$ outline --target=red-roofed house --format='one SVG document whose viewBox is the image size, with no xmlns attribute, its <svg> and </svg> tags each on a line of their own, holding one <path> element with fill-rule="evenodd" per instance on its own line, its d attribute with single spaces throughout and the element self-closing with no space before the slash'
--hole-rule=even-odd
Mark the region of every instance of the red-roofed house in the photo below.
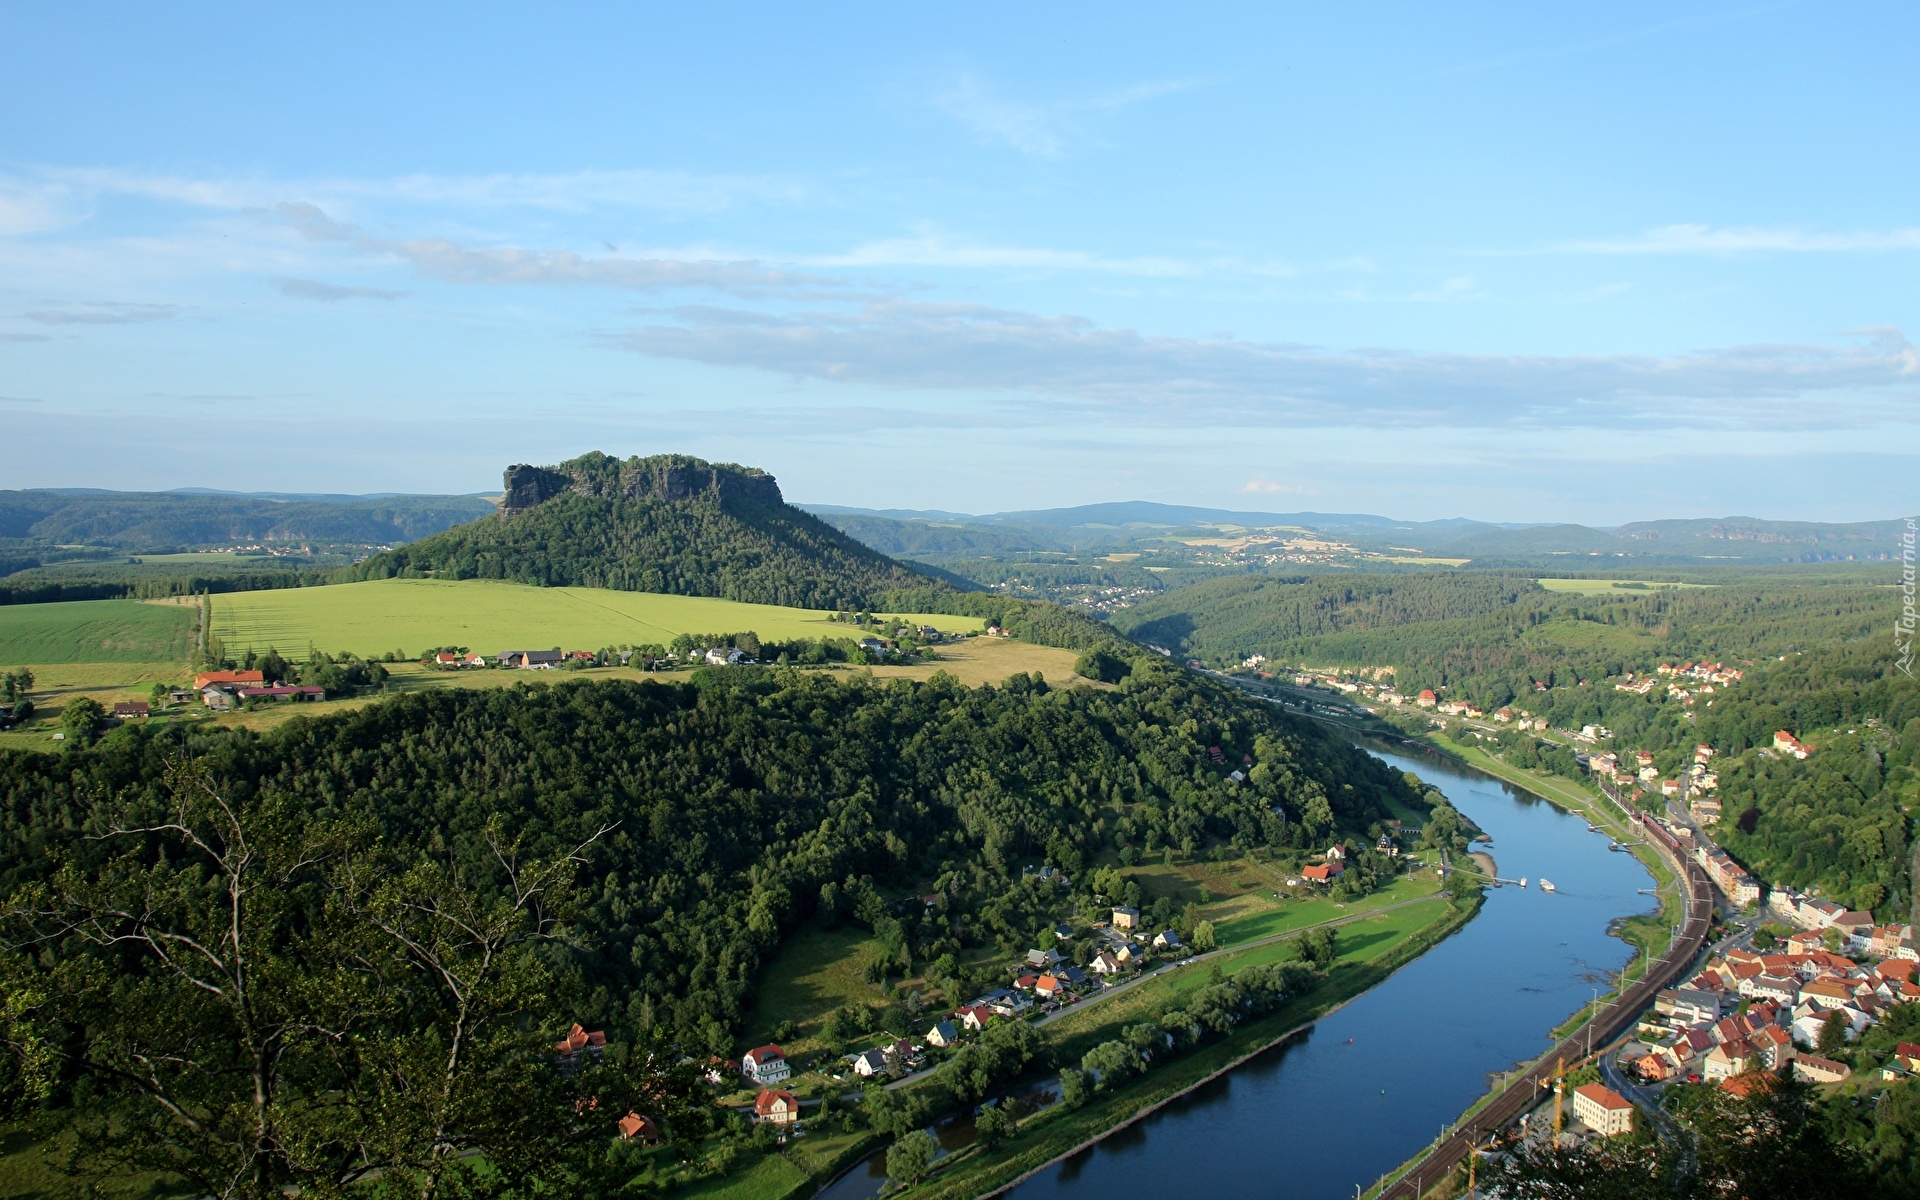
<svg viewBox="0 0 1920 1200">
<path fill-rule="evenodd" d="M 755 1101 L 755 1115 L 757 1120 L 778 1125 L 790 1125 L 798 1122 L 800 1118 L 800 1104 L 792 1093 L 782 1090 L 761 1090 Z"/>
<path fill-rule="evenodd" d="M 1835 1083 L 1843 1081 L 1851 1075 L 1851 1067 L 1814 1054 L 1798 1054 L 1793 1061 L 1793 1071 L 1796 1077 L 1813 1083 Z"/>
<path fill-rule="evenodd" d="M 1301 873 L 1302 877 L 1310 882 L 1323 883 L 1329 883 L 1345 872 L 1342 864 L 1336 861 L 1322 864 L 1315 864 L 1305 867 Z"/>
<path fill-rule="evenodd" d="M 1776 1077 L 1769 1072 L 1761 1071 L 1750 1071 L 1722 1080 L 1721 1087 L 1726 1091 L 1738 1097 L 1745 1098 L 1756 1092 L 1766 1092 L 1773 1088 Z"/>
<path fill-rule="evenodd" d="M 1574 1088 L 1574 1116 L 1600 1136 L 1614 1136 L 1631 1131 L 1633 1106 L 1626 1098 L 1599 1083 L 1593 1083 Z"/>
<path fill-rule="evenodd" d="M 660 1141 L 656 1124 L 649 1118 L 631 1111 L 617 1122 L 617 1129 L 622 1140 L 638 1140 L 645 1144 L 654 1144 Z"/>
<path fill-rule="evenodd" d="M 992 1010 L 984 1005 L 966 1006 L 954 1011 L 954 1016 L 968 1031 L 975 1032 L 982 1031 L 994 1017 Z"/>
<path fill-rule="evenodd" d="M 1910 1042 L 1901 1042 L 1896 1045 L 1894 1058 L 1896 1063 L 1904 1070 L 1910 1073 L 1920 1073 L 1920 1046 Z"/>
<path fill-rule="evenodd" d="M 195 691 L 202 691 L 209 686 L 222 685 L 249 686 L 259 686 L 265 683 L 263 672 L 257 669 L 242 671 L 215 671 L 201 672 L 195 676 L 194 687 Z"/>
<path fill-rule="evenodd" d="M 785 1058 L 783 1050 L 778 1045 L 769 1044 L 750 1051 L 741 1058 L 741 1074 L 746 1078 L 764 1087 L 784 1081 L 791 1076 L 791 1069 Z"/>
<path fill-rule="evenodd" d="M 603 1053 L 607 1041 L 603 1031 L 587 1031 L 577 1022 L 572 1025 L 566 1038 L 556 1044 L 555 1048 L 562 1061 L 570 1063 L 577 1062 L 583 1053 L 590 1059 L 597 1061 Z"/>
</svg>

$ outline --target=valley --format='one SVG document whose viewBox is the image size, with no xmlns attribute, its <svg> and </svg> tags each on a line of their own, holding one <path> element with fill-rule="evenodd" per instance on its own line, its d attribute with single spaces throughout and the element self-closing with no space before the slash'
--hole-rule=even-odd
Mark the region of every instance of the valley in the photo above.
<svg viewBox="0 0 1920 1200">
<path fill-rule="evenodd" d="M 527 1031 L 579 1021 L 625 1065 L 537 1072 L 538 1162 L 501 1139 L 521 1116 L 474 1100 L 466 1136 L 491 1166 L 623 1177 L 670 1196 L 853 1200 L 887 1186 L 959 1200 L 1016 1183 L 1025 1194 L 1083 1191 L 1141 1145 L 1182 1130 L 1155 1161 L 1191 1173 L 1184 1144 L 1216 1145 L 1184 1115 L 1251 1086 L 1266 1104 L 1302 1109 L 1297 1061 L 1323 1058 L 1329 1029 L 1435 1044 L 1311 1089 L 1326 1111 L 1352 1114 L 1417 1077 L 1425 1098 L 1348 1127 L 1308 1192 L 1335 1196 L 1419 1151 L 1419 1125 L 1471 1105 L 1505 1123 L 1511 1098 L 1484 1107 L 1484 1076 L 1528 1060 L 1528 1029 L 1567 1035 L 1594 964 L 1642 1003 L 1669 978 L 1676 876 L 1663 859 L 1602 854 L 1532 795 L 1489 786 L 1468 762 L 1634 840 L 1609 803 L 1652 814 L 1712 814 L 1725 931 L 1754 928 L 1743 868 L 1776 893 L 1839 898 L 1895 929 L 1913 891 L 1906 861 L 1920 700 L 1868 647 L 1887 595 L 1865 565 L 1711 566 L 1554 575 L 1438 553 L 1488 529 L 1382 541 L 1243 522 L 1099 529 L 1046 516 L 890 532 L 871 516 L 834 526 L 790 507 L 764 472 L 675 456 L 621 460 L 593 453 L 552 467 L 510 467 L 498 510 L 349 564 L 264 569 L 184 549 L 145 562 L 37 565 L 0 615 L 10 728 L 1 731 L 12 945 L 59 945 L 51 958 L 0 957 L 10 988 L 46 999 L 14 1023 L 16 1044 L 50 1047 L 0 1084 L 64 1099 L 9 1135 L 0 1181 L 54 1179 L 45 1154 L 83 1126 L 110 1147 L 96 1171 L 107 1190 L 196 1177 L 220 1152 L 178 1149 L 162 1134 L 182 1102 L 206 1111 L 221 1093 L 192 1070 L 89 1100 L 71 1088 L 157 1038 L 254 1054 L 246 1027 L 155 958 L 126 977 L 167 1002 L 80 1010 L 65 973 L 97 969 L 96 950 L 42 922 L 81 919 L 132 884 L 126 868 L 219 875 L 222 837 L 283 846 L 292 875 L 259 936 L 280 945 L 279 920 L 327 929 L 292 972 L 330 971 L 335 947 L 400 978 L 435 967 L 384 913 L 407 911 L 449 936 L 427 892 L 490 905 L 461 881 L 519 877 L 523 854 L 554 890 L 552 951 L 508 957 L 519 984 L 467 959 L 483 992 L 427 992 L 375 1018 L 353 1057 L 327 1056 L 334 1088 L 382 1095 L 372 1063 L 453 1020 L 462 994 L 488 994 L 497 1061 L 453 1069 L 444 1086 L 476 1096 L 546 1053 Z M 1467 1044 L 1426 1037 L 1407 978 L 1477 1001 Z M 71 830 L 157 805 L 181 814 L 112 858 Z M 569 1106 L 606 1103 L 669 1136 L 604 1143 L 560 1118 Z M 968 545 L 929 571 L 894 560 L 845 531 Z M 231 919 L 190 890 L 143 919 L 185 937 Z M 97 1029 L 93 1050 L 63 1059 L 40 1012 Z M 1494 856 L 1505 873 L 1553 874 L 1554 896 L 1487 889 Z M 1419 761 L 1349 742 L 1356 728 L 1436 748 Z M 1862 1112 L 1882 1093 L 1858 1084 L 1821 1093 L 1823 1112 Z M 1863 1076 L 1885 1058 L 1875 1033 L 1849 1054 Z M 1555 936 L 1587 947 L 1544 975 Z M 1905 1028 L 1899 1007 L 1862 1017 L 1872 1030 Z M 1582 1072 L 1632 1057 L 1611 1041 Z M 288 1158 L 277 1179 L 320 1178 Z M 1516 1141 L 1502 1170 L 1531 1161 Z"/>
</svg>

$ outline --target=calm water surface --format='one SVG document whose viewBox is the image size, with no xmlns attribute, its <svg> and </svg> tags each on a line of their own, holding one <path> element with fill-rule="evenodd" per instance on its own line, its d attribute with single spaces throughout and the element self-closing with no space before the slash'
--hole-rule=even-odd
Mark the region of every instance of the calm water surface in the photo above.
<svg viewBox="0 0 1920 1200">
<path fill-rule="evenodd" d="M 1633 957 L 1630 946 L 1605 932 L 1615 918 L 1656 910 L 1654 898 L 1636 894 L 1653 880 L 1630 854 L 1608 852 L 1606 835 L 1587 832 L 1586 823 L 1494 780 L 1429 757 L 1408 757 L 1369 746 L 1383 761 L 1419 774 L 1494 839 L 1490 848 L 1503 878 L 1529 877 L 1531 887 L 1492 889 L 1480 915 L 1448 940 L 1310 1030 L 1027 1182 L 1013 1193 L 1020 1200 L 1185 1196 L 1202 1187 L 1279 1200 L 1342 1200 L 1409 1158 L 1488 1089 L 1495 1075 L 1547 1049 L 1550 1030 L 1581 1006 Z M 873 1195 L 884 1181 L 883 1152 L 825 1190 L 822 1200 L 850 1200 Z M 964 1128 L 941 1129 L 943 1143 L 969 1140 L 971 1117 Z M 1556 895 L 1537 890 L 1542 876 L 1555 882 Z"/>
</svg>

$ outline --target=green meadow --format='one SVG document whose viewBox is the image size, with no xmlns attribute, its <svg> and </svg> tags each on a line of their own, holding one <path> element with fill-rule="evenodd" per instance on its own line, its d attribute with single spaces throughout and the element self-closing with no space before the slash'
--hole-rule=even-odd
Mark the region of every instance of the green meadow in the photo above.
<svg viewBox="0 0 1920 1200">
<path fill-rule="evenodd" d="M 0 664 L 109 663 L 184 663 L 194 648 L 197 612 L 192 606 L 145 603 L 133 600 L 103 600 L 0 606 Z"/>
<path fill-rule="evenodd" d="M 1540 578 L 1534 581 L 1547 591 L 1587 594 L 1600 594 L 1625 592 L 1630 594 L 1660 589 L 1675 589 L 1709 587 L 1714 585 L 1668 581 L 1627 580 L 1617 579 L 1586 579 Z"/>
<path fill-rule="evenodd" d="M 319 587 L 230 593 L 213 596 L 213 630 L 229 654 L 275 647 L 286 653 L 304 653 L 308 647 L 369 655 L 398 649 L 411 656 L 436 646 L 457 645 L 488 655 L 511 649 L 595 649 L 611 645 L 666 644 L 680 634 L 754 632 L 763 640 L 860 636 L 855 628 L 830 621 L 824 612 L 708 598 L 576 588 L 543 588 L 503 582 L 390 579 Z M 911 619 L 950 632 L 978 631 L 982 623 L 976 618 L 918 614 Z"/>
</svg>

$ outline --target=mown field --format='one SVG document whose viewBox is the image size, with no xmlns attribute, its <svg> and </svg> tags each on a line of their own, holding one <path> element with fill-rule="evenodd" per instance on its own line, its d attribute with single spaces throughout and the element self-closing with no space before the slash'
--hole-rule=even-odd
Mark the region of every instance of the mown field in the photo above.
<svg viewBox="0 0 1920 1200">
<path fill-rule="evenodd" d="M 860 636 L 853 627 L 832 622 L 821 612 L 708 598 L 577 588 L 543 588 L 502 582 L 389 579 L 316 588 L 285 589 L 224 594 L 213 599 L 213 629 L 230 655 L 275 647 L 285 654 L 304 654 L 308 647 L 370 655 L 398 650 L 411 657 L 438 646 L 459 645 L 487 655 L 520 648 L 598 649 L 610 645 L 666 644 L 682 633 L 755 632 L 763 641 Z M 978 631 L 983 623 L 976 618 L 919 614 L 915 622 L 952 632 Z"/>
<path fill-rule="evenodd" d="M 191 606 L 151 604 L 133 600 L 105 600 L 0 606 L 0 664 L 117 663 L 168 663 L 185 661 L 194 647 L 196 614 Z"/>
</svg>

